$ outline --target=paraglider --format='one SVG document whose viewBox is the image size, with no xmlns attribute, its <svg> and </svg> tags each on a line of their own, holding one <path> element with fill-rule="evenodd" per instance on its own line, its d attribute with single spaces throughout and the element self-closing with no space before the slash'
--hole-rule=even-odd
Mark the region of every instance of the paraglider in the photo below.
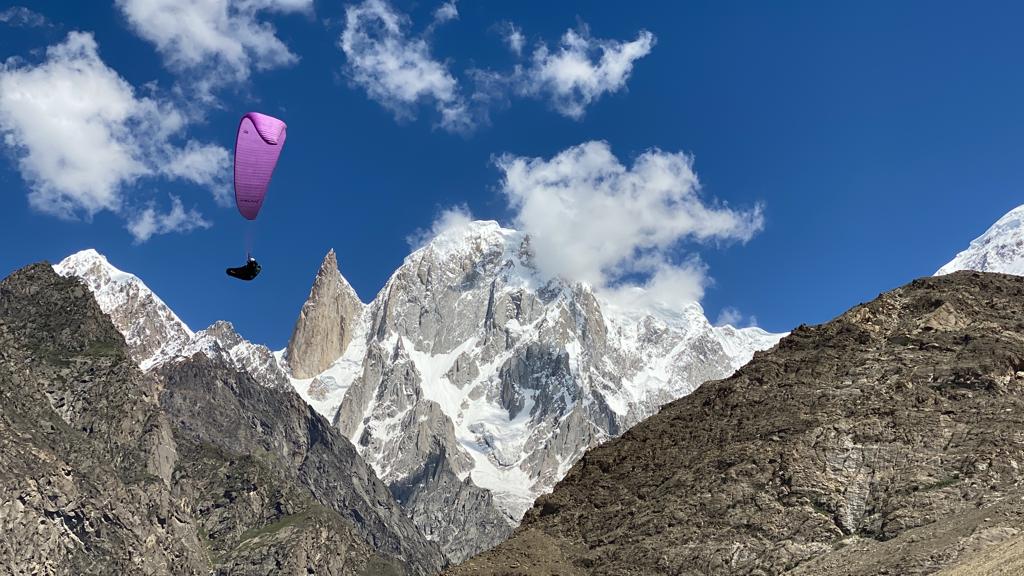
<svg viewBox="0 0 1024 576">
<path fill-rule="evenodd" d="M 256 112 L 249 112 L 243 116 L 239 124 L 236 140 L 234 162 L 234 184 L 236 205 L 241 215 L 248 220 L 255 220 L 263 204 L 271 178 L 286 139 L 286 124 L 279 119 Z M 245 265 L 235 268 L 229 268 L 225 271 L 230 276 L 244 280 L 252 280 L 259 274 L 261 267 L 250 254 Z"/>
<path fill-rule="evenodd" d="M 255 278 L 259 274 L 261 267 L 257 261 L 250 255 L 245 265 L 240 267 L 228 268 L 226 271 L 228 275 L 242 280 L 249 281 Z"/>
</svg>

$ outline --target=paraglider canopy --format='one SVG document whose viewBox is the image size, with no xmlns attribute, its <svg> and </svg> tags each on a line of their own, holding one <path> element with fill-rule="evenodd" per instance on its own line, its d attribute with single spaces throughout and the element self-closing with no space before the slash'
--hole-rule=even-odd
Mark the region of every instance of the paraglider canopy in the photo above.
<svg viewBox="0 0 1024 576">
<path fill-rule="evenodd" d="M 279 119 L 256 112 L 249 112 L 243 116 L 240 122 L 236 139 L 234 163 L 234 183 L 236 204 L 241 215 L 247 219 L 255 220 L 263 204 L 270 181 L 286 139 L 286 124 Z"/>
</svg>

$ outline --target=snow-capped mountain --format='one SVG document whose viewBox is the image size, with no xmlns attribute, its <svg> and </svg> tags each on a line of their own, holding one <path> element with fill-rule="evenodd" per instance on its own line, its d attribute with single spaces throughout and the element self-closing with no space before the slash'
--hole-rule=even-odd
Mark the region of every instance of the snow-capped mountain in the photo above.
<svg viewBox="0 0 1024 576">
<path fill-rule="evenodd" d="M 92 292 L 100 307 L 111 319 L 116 328 L 122 333 L 132 354 L 143 370 L 148 370 L 162 360 L 173 356 L 190 341 L 194 334 L 184 322 L 155 294 L 135 275 L 122 271 L 111 265 L 104 256 L 91 248 L 69 256 L 53 267 L 61 276 L 75 276 L 83 280 Z"/>
<path fill-rule="evenodd" d="M 678 310 L 650 311 L 619 306 L 586 286 L 543 277 L 534 265 L 529 237 L 491 222 L 477 222 L 443 234 L 409 256 L 371 303 L 362 305 L 340 273 L 333 252 L 327 254 L 282 361 L 293 366 L 300 357 L 304 372 L 292 381 L 300 393 L 347 435 L 403 503 L 437 497 L 441 485 L 457 486 L 477 507 L 454 506 L 452 493 L 413 512 L 417 524 L 455 560 L 478 551 L 492 543 L 456 541 L 449 535 L 430 532 L 447 524 L 478 525 L 483 517 L 494 526 L 494 508 L 514 524 L 537 497 L 551 488 L 587 450 L 656 412 L 661 405 L 692 391 L 705 380 L 726 377 L 758 351 L 773 346 L 781 336 L 755 328 L 712 327 L 696 302 Z M 480 495 L 480 487 L 493 494 L 493 505 Z"/>
<path fill-rule="evenodd" d="M 224 357 L 234 368 L 250 373 L 257 381 L 269 386 L 287 386 L 289 381 L 268 348 L 248 342 L 236 333 L 230 323 L 219 321 L 196 334 L 153 292 L 135 275 L 122 271 L 110 264 L 106 257 L 91 248 L 69 256 L 53 267 L 59 275 L 78 277 L 89 287 L 100 307 L 124 337 L 132 355 L 143 371 L 151 370 L 165 363 L 201 352 L 210 357 Z"/>
<path fill-rule="evenodd" d="M 588 449 L 622 432 L 707 380 L 727 376 L 759 350 L 773 346 L 781 336 L 755 328 L 713 327 L 698 304 L 653 310 L 609 299 L 587 286 L 544 276 L 536 269 L 529 237 L 491 222 L 476 222 L 440 235 L 408 257 L 370 304 L 364 304 L 341 274 L 333 250 L 326 255 L 285 349 L 275 353 L 246 341 L 223 321 L 195 334 L 136 276 L 118 270 L 93 250 L 80 251 L 54 267 L 61 274 L 82 277 L 125 338 L 144 370 L 199 353 L 222 357 L 268 386 L 293 386 L 306 401 L 348 436 L 390 489 L 425 536 L 439 543 L 450 561 L 458 561 L 501 542 L 538 495 L 548 491 Z"/>
<path fill-rule="evenodd" d="M 176 358 L 190 357 L 200 352 L 211 358 L 219 356 L 228 360 L 228 364 L 238 370 L 247 373 L 264 386 L 289 386 L 289 380 L 279 365 L 275 356 L 268 347 L 251 343 L 238 334 L 231 323 L 224 321 L 218 321 L 209 327 L 195 334 L 185 346 L 177 351 Z"/>
<path fill-rule="evenodd" d="M 983 234 L 971 242 L 968 248 L 961 252 L 952 260 L 937 271 L 935 275 L 943 275 L 959 270 L 969 270 L 1024 275 L 1024 204 L 1012 210 L 1001 218 Z"/>
</svg>

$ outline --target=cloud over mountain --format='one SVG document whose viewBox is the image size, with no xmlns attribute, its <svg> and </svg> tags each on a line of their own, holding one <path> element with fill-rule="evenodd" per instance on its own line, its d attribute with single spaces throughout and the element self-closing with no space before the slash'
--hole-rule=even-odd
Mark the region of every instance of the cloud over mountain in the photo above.
<svg viewBox="0 0 1024 576">
<path fill-rule="evenodd" d="M 692 158 L 684 154 L 651 149 L 639 155 L 630 167 L 619 161 L 605 141 L 590 141 L 567 149 L 548 159 L 503 155 L 496 162 L 503 174 L 502 189 L 513 212 L 514 225 L 530 235 L 537 246 L 538 264 L 550 273 L 585 282 L 630 299 L 621 289 L 637 284 L 638 277 L 647 295 L 667 304 L 699 300 L 707 283 L 706 267 L 695 254 L 678 255 L 684 242 L 746 241 L 763 228 L 764 220 L 760 205 L 741 211 L 702 196 L 699 181 L 692 167 Z"/>
</svg>

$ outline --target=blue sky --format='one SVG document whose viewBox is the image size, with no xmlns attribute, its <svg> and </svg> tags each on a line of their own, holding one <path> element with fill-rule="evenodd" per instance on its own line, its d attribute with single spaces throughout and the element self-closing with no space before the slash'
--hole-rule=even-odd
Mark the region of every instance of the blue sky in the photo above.
<svg viewBox="0 0 1024 576">
<path fill-rule="evenodd" d="M 554 256 L 551 263 L 610 290 L 625 283 L 679 282 L 675 296 L 699 296 L 712 321 L 728 308 L 774 332 L 825 321 L 860 302 L 937 269 L 1004 213 L 1019 204 L 1024 183 L 1024 81 L 1019 67 L 1024 41 L 1018 29 L 1024 7 L 1011 2 L 970 6 L 949 2 L 634 2 L 618 5 L 590 2 L 468 2 L 344 2 L 312 0 L 192 0 L 192 10 L 229 5 L 231 19 L 203 31 L 176 29 L 185 18 L 167 14 L 171 0 L 0 3 L 0 116 L 4 155 L 0 162 L 0 274 L 94 246 L 116 265 L 140 276 L 196 330 L 224 318 L 249 339 L 283 347 L 323 254 L 334 247 L 343 272 L 365 301 L 371 299 L 410 250 L 408 239 L 453 208 L 527 228 L 575 251 Z M 290 134 L 261 217 L 253 226 L 217 200 L 231 191 L 222 169 L 241 113 L 260 110 L 287 121 Z M 591 220 L 572 222 L 573 237 L 562 237 L 541 217 L 552 194 L 592 204 Z M 242 263 L 248 241 L 265 269 L 251 285 L 227 279 L 222 269 Z M 599 244 L 600 225 L 623 230 L 619 253 Z M 646 209 L 604 211 L 626 193 L 647 199 Z M 644 165 L 673 173 L 669 191 L 653 191 L 661 180 Z M 389 76 L 384 62 L 405 61 L 404 75 Z M 595 179 L 587 159 L 619 176 Z M 61 75 L 95 83 L 60 88 Z M 656 210 L 665 194 L 676 194 L 670 209 Z M 37 113 L 57 105 L 67 117 Z M 594 197 L 586 189 L 593 181 L 605 187 Z M 693 172 L 700 178 L 699 192 L 686 182 Z M 183 231 L 199 215 L 204 225 Z"/>
</svg>

